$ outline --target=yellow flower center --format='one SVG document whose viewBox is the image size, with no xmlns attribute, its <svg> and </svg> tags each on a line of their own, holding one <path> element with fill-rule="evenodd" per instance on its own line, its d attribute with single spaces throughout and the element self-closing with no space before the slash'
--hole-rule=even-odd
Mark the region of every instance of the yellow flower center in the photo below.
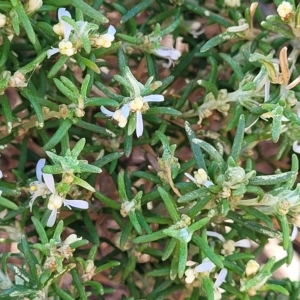
<svg viewBox="0 0 300 300">
<path fill-rule="evenodd" d="M 72 43 L 69 41 L 62 40 L 58 45 L 60 50 L 61 54 L 65 55 L 70 56 L 74 55 L 76 53 L 76 49 L 74 48 Z"/>
</svg>

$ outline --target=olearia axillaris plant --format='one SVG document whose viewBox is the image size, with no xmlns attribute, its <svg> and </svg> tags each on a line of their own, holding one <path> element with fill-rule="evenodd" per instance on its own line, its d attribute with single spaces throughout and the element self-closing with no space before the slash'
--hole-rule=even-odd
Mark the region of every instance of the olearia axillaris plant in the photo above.
<svg viewBox="0 0 300 300">
<path fill-rule="evenodd" d="M 8 0 L 0 2 L 0 232 L 1 245 L 0 299 L 55 299 L 74 300 L 96 298 L 161 300 L 166 299 L 216 300 L 223 299 L 299 299 L 299 279 L 291 272 L 278 277 L 280 266 L 291 264 L 300 224 L 300 185 L 298 181 L 300 144 L 300 81 L 299 77 L 300 21 L 300 5 L 294 0 L 253 2 L 230 0 L 200 2 L 188 0 L 102 1 L 68 0 Z M 279 259 L 275 250 L 271 255 L 266 251 L 270 239 L 276 240 L 285 254 Z"/>
</svg>

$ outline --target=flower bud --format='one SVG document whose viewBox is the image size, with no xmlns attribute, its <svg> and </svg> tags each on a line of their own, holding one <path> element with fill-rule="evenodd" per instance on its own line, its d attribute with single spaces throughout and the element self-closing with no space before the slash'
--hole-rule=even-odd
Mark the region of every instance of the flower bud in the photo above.
<svg viewBox="0 0 300 300">
<path fill-rule="evenodd" d="M 41 0 L 29 0 L 25 8 L 27 14 L 30 14 L 36 11 L 43 5 L 43 1 Z"/>
<path fill-rule="evenodd" d="M 249 260 L 246 266 L 245 273 L 246 277 L 249 277 L 254 275 L 258 272 L 260 265 L 254 260 Z"/>
<path fill-rule="evenodd" d="M 232 7 L 239 7 L 241 5 L 240 0 L 225 0 L 224 4 L 227 6 Z"/>
<path fill-rule="evenodd" d="M 278 6 L 277 11 L 282 20 L 286 20 L 290 17 L 293 10 L 293 8 L 292 4 L 286 1 L 284 1 Z"/>
</svg>

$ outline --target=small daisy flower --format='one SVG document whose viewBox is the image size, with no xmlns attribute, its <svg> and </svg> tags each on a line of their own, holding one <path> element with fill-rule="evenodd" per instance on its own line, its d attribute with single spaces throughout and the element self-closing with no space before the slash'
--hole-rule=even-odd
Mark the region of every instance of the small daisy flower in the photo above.
<svg viewBox="0 0 300 300">
<path fill-rule="evenodd" d="M 118 126 L 122 128 L 123 128 L 126 126 L 128 119 L 128 118 L 130 111 L 129 105 L 126 105 L 126 104 L 122 106 L 121 109 L 118 109 L 114 112 L 110 111 L 103 106 L 100 107 L 102 114 L 103 112 L 106 116 L 111 117 L 118 122 Z"/>
<path fill-rule="evenodd" d="M 30 212 L 31 210 L 32 212 L 32 207 L 36 198 L 40 196 L 44 197 L 43 198 L 47 197 L 45 196 L 50 193 L 50 192 L 45 183 L 43 182 L 42 177 L 42 168 L 44 167 L 46 160 L 47 159 L 40 159 L 37 164 L 36 167 L 36 176 L 38 180 L 31 183 L 30 184 L 29 190 L 31 194 L 31 199 L 29 203 Z"/>
<path fill-rule="evenodd" d="M 136 97 L 131 101 L 128 103 L 131 112 L 136 113 L 136 134 L 138 138 L 142 136 L 143 130 L 143 124 L 142 113 L 143 113 L 149 109 L 148 101 L 149 102 L 160 102 L 164 101 L 164 96 L 156 94 L 151 95 L 147 96 L 141 97 L 142 96 Z"/>
<path fill-rule="evenodd" d="M 99 48 L 101 47 L 108 48 L 110 47 L 115 38 L 115 36 L 116 30 L 114 26 L 110 25 L 108 29 L 107 33 L 100 35 L 95 36 L 91 38 L 94 47 Z"/>
<path fill-rule="evenodd" d="M 58 211 L 61 207 L 62 205 L 67 206 L 71 211 L 71 207 L 73 207 L 83 209 L 88 209 L 89 205 L 87 201 L 83 200 L 69 200 L 59 195 L 55 188 L 54 178 L 52 174 L 44 174 L 43 172 L 43 177 L 46 184 L 51 193 L 47 207 L 51 212 L 50 216 L 47 222 L 47 226 L 51 228 L 54 224 L 57 216 Z"/>
<path fill-rule="evenodd" d="M 234 253 L 236 247 L 246 248 L 250 248 L 251 246 L 251 244 L 249 240 L 247 239 L 243 239 L 236 242 L 235 242 L 232 240 L 230 240 L 226 241 L 224 237 L 220 234 L 212 231 L 207 231 L 207 236 L 215 237 L 217 238 L 223 243 L 221 253 L 226 256 L 230 255 Z"/>
<path fill-rule="evenodd" d="M 160 48 L 154 51 L 154 54 L 160 57 L 168 60 L 168 63 L 164 63 L 162 67 L 169 68 L 173 65 L 174 67 L 174 61 L 179 59 L 179 58 L 181 55 L 180 51 L 170 47 L 162 46 Z"/>
</svg>

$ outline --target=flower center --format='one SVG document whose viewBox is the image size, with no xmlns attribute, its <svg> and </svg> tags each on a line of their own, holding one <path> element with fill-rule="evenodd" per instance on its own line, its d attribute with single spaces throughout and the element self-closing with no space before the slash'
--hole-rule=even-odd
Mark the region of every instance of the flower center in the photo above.
<svg viewBox="0 0 300 300">
<path fill-rule="evenodd" d="M 65 55 L 70 56 L 74 55 L 76 53 L 76 49 L 74 48 L 72 43 L 69 41 L 63 40 L 58 44 L 61 54 Z"/>
<path fill-rule="evenodd" d="M 56 193 L 52 194 L 51 195 L 49 198 L 49 201 L 48 206 L 47 206 L 49 210 L 59 209 L 62 205 L 64 200 L 64 198 L 60 196 Z"/>
</svg>

